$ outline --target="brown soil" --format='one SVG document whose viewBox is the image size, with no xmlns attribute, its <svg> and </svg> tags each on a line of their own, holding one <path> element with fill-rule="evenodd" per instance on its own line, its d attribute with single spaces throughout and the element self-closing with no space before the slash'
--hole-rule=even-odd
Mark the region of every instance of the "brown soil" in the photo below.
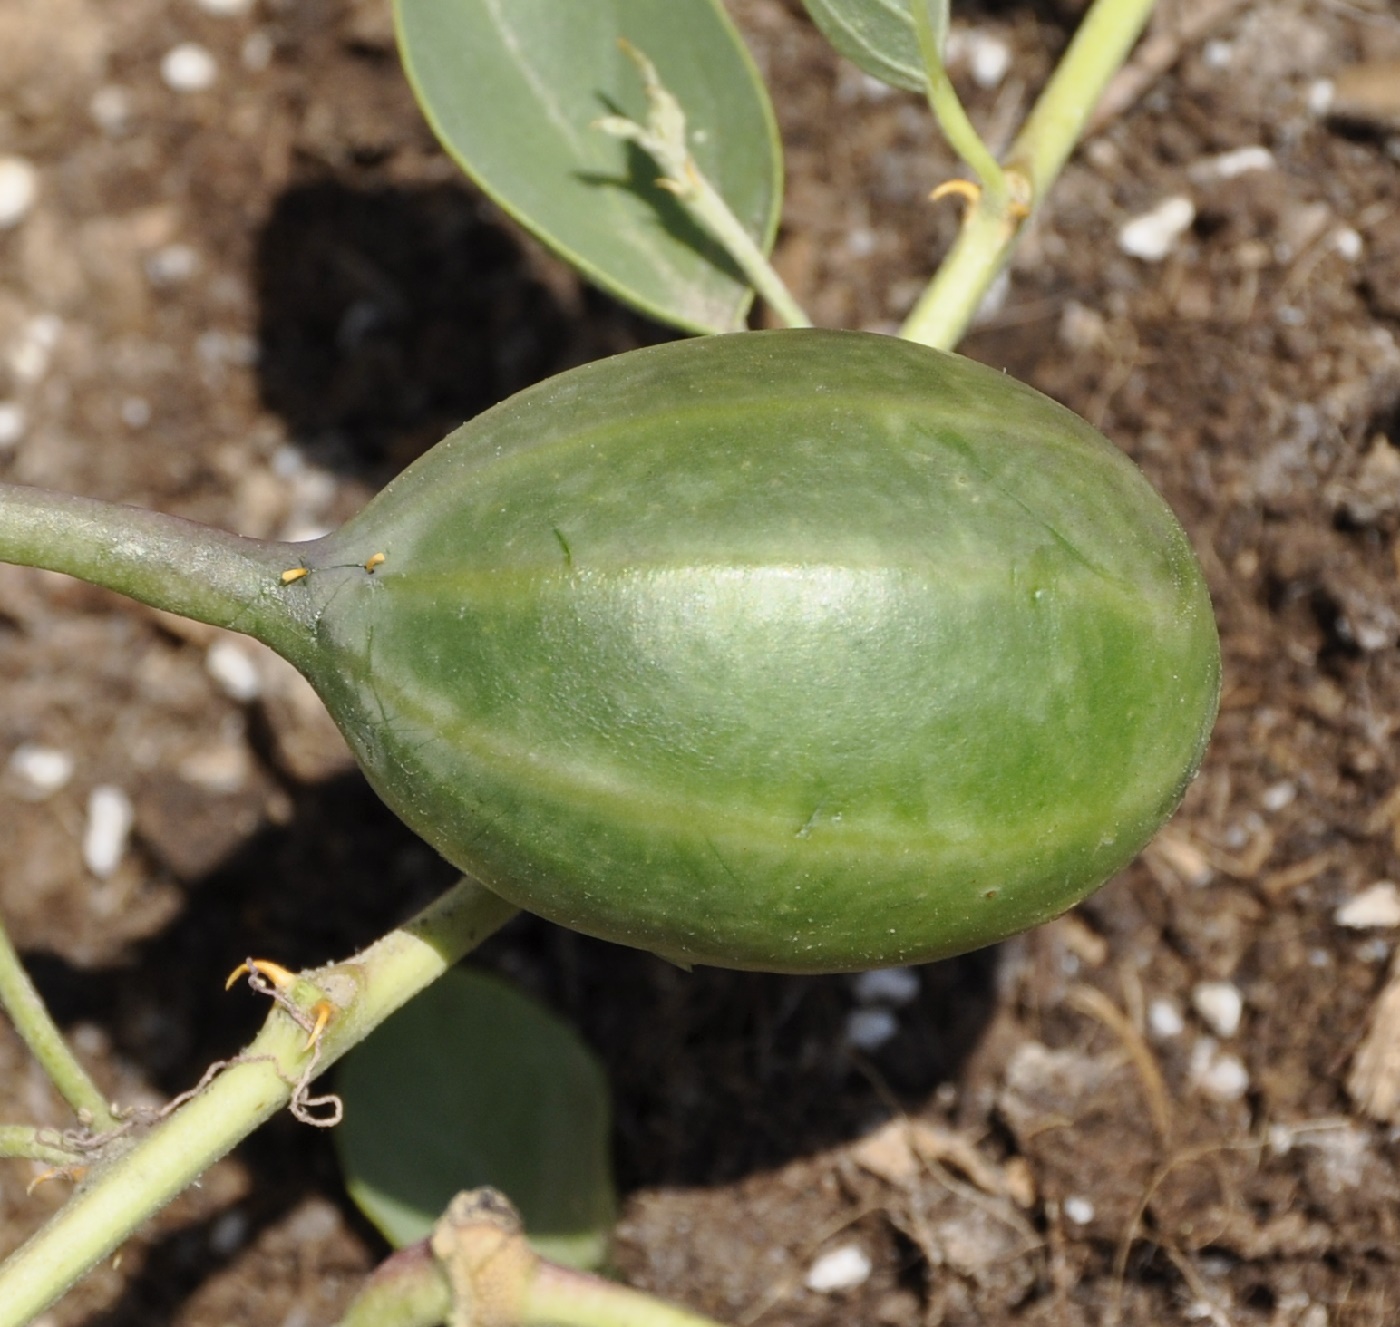
<svg viewBox="0 0 1400 1327">
<path fill-rule="evenodd" d="M 1400 1184 L 1393 1098 L 1347 1081 L 1386 979 L 1396 924 L 1342 925 L 1338 908 L 1400 872 L 1400 591 L 1400 136 L 1393 85 L 1381 80 L 1345 121 L 1318 114 L 1315 89 L 1350 64 L 1400 56 L 1400 27 L 1387 0 L 1251 0 L 1227 10 L 1079 153 L 1019 253 L 1007 296 L 964 346 L 1099 422 L 1145 469 L 1190 530 L 1216 598 L 1227 664 L 1222 716 L 1205 768 L 1177 819 L 1140 861 L 1072 916 L 991 952 L 921 970 L 891 1040 L 865 1053 L 846 1034 L 860 996 L 851 981 L 693 973 L 522 920 L 483 956 L 567 1015 L 607 1061 L 616 1095 L 620 1270 L 638 1285 L 740 1324 L 1216 1324 L 1378 1327 L 1400 1314 Z M 579 284 L 461 181 L 430 140 L 401 79 L 378 0 L 266 0 L 226 17 L 184 0 L 10 0 L 0 11 L 0 142 L 39 168 L 38 201 L 0 240 L 0 396 L 26 413 L 0 464 L 4 477 L 161 508 L 259 535 L 330 525 L 458 420 L 551 371 L 666 335 Z M 173 1095 L 251 1032 L 262 1011 L 219 979 L 250 951 L 301 965 L 344 955 L 427 899 L 449 873 L 374 802 L 295 679 L 250 650 L 262 696 L 238 702 L 206 667 L 215 637 L 50 575 L 0 569 L 0 756 L 35 743 L 73 757 L 71 781 L 43 794 L 12 763 L 0 777 L 0 912 L 80 1053 L 112 1096 L 129 1104 Z M 923 201 L 952 167 L 915 100 L 877 90 L 829 54 L 794 0 L 738 0 L 733 8 L 774 90 L 788 155 L 789 189 L 778 262 L 819 323 L 890 329 L 907 309 L 952 229 L 956 205 Z M 385 1250 L 346 1202 L 326 1136 L 276 1120 L 65 1298 L 47 1324 L 329 1325 Z M 968 0 L 960 24 L 1010 44 L 1011 73 L 987 91 L 960 75 L 983 125 L 1013 125 L 1074 22 L 1071 0 Z M 106 783 L 133 802 L 135 837 L 113 875 L 95 879 L 80 854 L 89 792 Z M 64 1123 L 62 1108 L 7 1028 L 0 1028 L 0 1120 Z M 1196 220 L 1161 262 L 1126 255 L 1118 228 L 1174 194 L 1194 200 Z M 0 1165 L 0 1249 L 11 1249 L 64 1198 L 60 1181 L 26 1195 L 27 1163 Z M 201 42 L 219 64 L 208 91 L 173 92 L 159 71 L 166 51 Z M 846 1291 L 808 1289 L 813 1262 L 846 1244 L 865 1252 L 870 1274 Z M 1261 168 L 1223 178 L 1215 159 L 1243 146 L 1269 149 Z M 1243 1003 L 1239 1029 L 1215 1026 L 1235 992 Z"/>
</svg>

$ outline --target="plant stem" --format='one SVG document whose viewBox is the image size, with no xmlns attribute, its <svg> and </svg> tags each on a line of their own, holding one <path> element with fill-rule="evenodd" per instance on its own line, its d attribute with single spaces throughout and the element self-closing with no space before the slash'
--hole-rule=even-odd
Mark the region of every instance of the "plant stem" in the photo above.
<svg viewBox="0 0 1400 1327">
<path fill-rule="evenodd" d="M 900 332 L 906 339 L 949 350 L 962 338 L 989 286 L 1006 263 L 1024 220 L 1038 208 L 1075 146 L 1087 120 L 1113 73 L 1120 67 L 1150 16 L 1155 0 L 1095 0 L 1006 156 L 1006 173 L 1026 184 L 1025 210 L 989 207 L 986 196 L 970 209 L 960 235 Z"/>
<path fill-rule="evenodd" d="M 452 1216 L 460 1203 L 476 1195 L 459 1194 L 437 1225 L 432 1238 L 395 1252 L 373 1273 L 340 1322 L 339 1327 L 436 1327 L 437 1323 L 469 1321 L 477 1327 L 508 1323 L 515 1327 L 720 1327 L 711 1319 L 604 1278 L 540 1259 L 531 1249 L 517 1219 L 512 1228 L 464 1227 L 460 1236 L 464 1245 L 453 1248 Z M 473 1317 L 472 1309 L 489 1305 L 489 1311 Z M 449 1243 L 440 1242 L 446 1227 Z"/>
<path fill-rule="evenodd" d="M 531 1280 L 520 1320 L 523 1327 L 699 1327 L 718 1327 L 714 1320 L 633 1289 L 559 1265 L 541 1262 Z"/>
<path fill-rule="evenodd" d="M 0 1269 L 0 1327 L 20 1327 L 56 1300 L 83 1272 L 115 1250 L 125 1238 L 269 1116 L 289 1103 L 308 1062 L 305 1031 L 281 1010 L 275 1010 L 250 1046 L 202 1091 L 152 1129 L 147 1136 L 109 1160 L 95 1162 L 93 1178 Z M 331 1065 L 387 1017 L 511 917 L 515 909 L 477 883 L 464 879 L 409 923 L 382 938 L 353 959 L 305 976 L 339 1006 L 318 1045 L 318 1069 Z"/>
<path fill-rule="evenodd" d="M 677 99 L 661 82 L 653 63 L 630 42 L 622 41 L 622 49 L 640 70 L 649 109 L 645 126 L 622 116 L 608 116 L 595 122 L 595 127 L 617 138 L 634 142 L 651 156 L 661 173 L 658 185 L 674 195 L 696 221 L 728 254 L 757 292 L 788 327 L 810 327 L 812 323 L 786 287 L 760 247 L 701 170 L 687 146 L 685 114 Z"/>
<path fill-rule="evenodd" d="M 18 485 L 0 484 L 0 560 L 66 573 L 182 616 L 253 635 L 295 659 L 308 627 L 295 618 L 300 597 L 281 594 L 281 572 L 297 563 L 297 546 L 245 538 L 165 514 Z"/>
<path fill-rule="evenodd" d="M 22 1158 L 41 1161 L 55 1167 L 66 1167 L 81 1163 L 81 1155 L 58 1145 L 41 1141 L 45 1133 L 52 1134 L 53 1130 L 38 1130 L 28 1126 L 0 1126 L 0 1158 Z"/>
<path fill-rule="evenodd" d="M 974 127 L 959 99 L 948 75 L 942 49 L 944 34 L 934 29 L 928 0 L 913 0 L 914 23 L 927 81 L 927 97 L 930 108 L 947 142 L 974 173 L 980 183 L 982 195 L 993 211 L 1000 213 L 1005 210 L 1009 197 L 1009 189 L 1003 170 Z"/>
<path fill-rule="evenodd" d="M 118 1122 L 102 1093 L 73 1054 L 25 970 L 2 924 L 0 924 L 0 1006 L 8 1013 L 17 1031 L 54 1085 L 78 1116 L 97 1131 L 114 1128 Z"/>
</svg>

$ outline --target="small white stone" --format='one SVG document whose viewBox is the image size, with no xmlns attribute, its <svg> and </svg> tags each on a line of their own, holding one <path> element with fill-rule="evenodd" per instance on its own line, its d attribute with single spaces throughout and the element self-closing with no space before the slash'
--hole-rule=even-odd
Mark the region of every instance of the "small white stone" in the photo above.
<svg viewBox="0 0 1400 1327">
<path fill-rule="evenodd" d="M 1354 262 L 1360 259 L 1364 251 L 1364 243 L 1361 235 L 1353 227 L 1343 226 L 1333 232 L 1330 241 L 1333 249 L 1346 261 Z"/>
<path fill-rule="evenodd" d="M 1197 1013 L 1217 1036 L 1228 1039 L 1238 1033 L 1243 1013 L 1243 997 L 1238 988 L 1229 982 L 1202 982 L 1195 986 L 1191 994 L 1192 1004 Z"/>
<path fill-rule="evenodd" d="M 252 9 L 253 0 L 196 0 L 198 7 L 207 13 L 221 17 L 236 17 L 247 13 Z"/>
<path fill-rule="evenodd" d="M 1156 997 L 1148 1004 L 1147 1019 L 1148 1029 L 1154 1037 L 1160 1040 L 1168 1040 L 1181 1035 L 1185 1026 L 1183 1015 L 1175 1002 L 1164 997 Z"/>
<path fill-rule="evenodd" d="M 218 71 L 217 63 L 211 52 L 203 46 L 193 42 L 186 42 L 171 48 L 161 60 L 161 74 L 167 85 L 174 90 L 182 92 L 204 91 L 211 87 L 217 79 Z"/>
<path fill-rule="evenodd" d="M 1233 44 L 1227 40 L 1215 39 L 1206 43 L 1202 49 L 1202 57 L 1207 67 L 1216 70 L 1225 70 L 1233 63 L 1235 52 Z"/>
<path fill-rule="evenodd" d="M 246 647 L 233 639 L 221 638 L 211 644 L 206 655 L 206 669 L 229 698 L 246 704 L 256 699 L 262 692 L 262 680 L 255 660 Z"/>
<path fill-rule="evenodd" d="M 265 71 L 271 64 L 275 49 L 271 36 L 263 31 L 256 31 L 249 34 L 242 46 L 241 57 L 245 68 L 254 73 Z"/>
<path fill-rule="evenodd" d="M 1063 1204 L 1064 1215 L 1072 1223 L 1079 1226 L 1088 1225 L 1094 1218 L 1096 1210 L 1092 1201 L 1082 1196 L 1074 1195 L 1066 1198 Z"/>
<path fill-rule="evenodd" d="M 150 403 L 140 396 L 133 396 L 125 399 L 121 404 L 120 413 L 122 420 L 129 428 L 136 429 L 144 428 L 151 421 L 152 413 Z"/>
<path fill-rule="evenodd" d="M 1066 302 L 1062 310 L 1058 330 L 1059 339 L 1067 348 L 1077 351 L 1091 350 L 1103 344 L 1107 331 L 1107 320 L 1097 311 L 1072 299 Z"/>
<path fill-rule="evenodd" d="M 75 767 L 74 757 L 69 753 L 58 749 L 25 742 L 11 754 L 9 768 L 35 795 L 46 796 L 60 790 L 71 780 Z"/>
<path fill-rule="evenodd" d="M 35 167 L 27 160 L 18 156 L 6 155 L 0 157 L 0 229 L 9 229 L 19 224 L 30 211 L 36 199 L 38 190 L 38 176 Z"/>
<path fill-rule="evenodd" d="M 1147 212 L 1134 217 L 1123 225 L 1118 232 L 1118 243 L 1121 251 L 1130 256 L 1146 261 L 1159 261 L 1167 256 L 1194 221 L 1196 213 L 1194 203 L 1186 196 L 1172 196 Z"/>
<path fill-rule="evenodd" d="M 0 403 L 0 451 L 9 451 L 20 441 L 27 427 L 27 416 L 23 406 L 19 402 L 5 401 Z"/>
<path fill-rule="evenodd" d="M 196 338 L 196 353 L 205 364 L 215 367 L 231 364 L 247 368 L 257 361 L 257 344 L 254 338 L 245 334 L 214 329 L 203 332 Z"/>
<path fill-rule="evenodd" d="M 118 134 L 124 131 L 130 123 L 132 112 L 131 96 L 126 88 L 115 84 L 105 84 L 94 92 L 89 102 L 89 113 L 98 127 L 110 134 Z"/>
<path fill-rule="evenodd" d="M 854 258 L 861 259 L 866 258 L 873 254 L 877 246 L 877 236 L 874 230 L 866 226 L 852 226 L 846 235 L 845 242 L 848 253 Z"/>
<path fill-rule="evenodd" d="M 89 794 L 87 820 L 82 847 L 84 861 L 91 873 L 102 880 L 114 873 L 124 854 L 134 819 L 132 803 L 124 791 L 112 785 L 98 785 Z"/>
<path fill-rule="evenodd" d="M 23 382 L 36 382 L 47 372 L 63 328 L 63 322 L 56 314 L 36 314 L 26 322 L 9 355 L 11 371 Z"/>
<path fill-rule="evenodd" d="M 829 1293 L 854 1289 L 864 1284 L 871 1276 L 872 1266 L 870 1258 L 859 1245 L 850 1244 L 840 1246 L 821 1255 L 813 1262 L 805 1277 L 805 1285 L 809 1290 L 819 1293 Z"/>
<path fill-rule="evenodd" d="M 1351 929 L 1389 928 L 1400 926 L 1400 891 L 1391 881 L 1380 881 L 1363 890 L 1338 908 L 1334 915 L 1334 920 L 1338 925 Z"/>
<path fill-rule="evenodd" d="M 188 244 L 174 243 L 161 247 L 146 259 L 145 268 L 148 279 L 157 287 L 173 286 L 187 280 L 197 272 L 200 262 L 198 252 Z"/>
<path fill-rule="evenodd" d="M 235 792 L 245 786 L 251 772 L 251 760 L 245 743 L 240 740 L 220 742 L 197 750 L 184 757 L 177 766 L 178 775 L 186 782 L 213 792 L 228 793 Z"/>
<path fill-rule="evenodd" d="M 857 1002 L 863 1005 L 883 1003 L 897 1007 L 907 1005 L 917 998 L 921 988 L 921 981 L 918 973 L 909 967 L 896 967 L 863 972 L 852 979 L 852 987 Z"/>
<path fill-rule="evenodd" d="M 1334 81 L 1322 79 L 1311 83 L 1307 93 L 1307 107 L 1312 114 L 1319 117 L 1328 114 L 1335 99 L 1336 88 Z"/>
<path fill-rule="evenodd" d="M 980 88 L 988 90 L 997 88 L 1004 80 L 1011 63 L 1011 50 L 1007 43 L 999 37 L 988 33 L 974 32 L 969 34 L 967 48 L 969 71 L 974 82 Z"/>
<path fill-rule="evenodd" d="M 1190 168 L 1192 178 L 1200 180 L 1230 180 L 1247 173 L 1275 169 L 1276 159 L 1270 150 L 1262 146 L 1248 146 L 1196 161 Z"/>
<path fill-rule="evenodd" d="M 860 1051 L 873 1052 L 891 1040 L 899 1030 L 898 1019 L 887 1009 L 876 1007 L 857 1009 L 848 1015 L 845 1026 L 845 1038 L 848 1045 Z"/>
<path fill-rule="evenodd" d="M 1239 1101 L 1249 1089 L 1250 1081 L 1247 1069 L 1239 1057 L 1231 1053 L 1221 1051 L 1217 1043 L 1212 1038 L 1201 1038 L 1192 1049 L 1189 1072 L 1190 1081 L 1205 1095 L 1222 1102 Z"/>
<path fill-rule="evenodd" d="M 208 1237 L 210 1250 L 219 1257 L 226 1258 L 236 1252 L 246 1241 L 249 1229 L 249 1219 L 242 1210 L 235 1208 L 220 1215 L 212 1226 Z"/>
<path fill-rule="evenodd" d="M 1262 807 L 1268 812 L 1275 813 L 1284 809 L 1295 800 L 1297 793 L 1296 785 L 1288 781 L 1282 781 L 1272 785 L 1265 790 L 1260 799 Z"/>
</svg>

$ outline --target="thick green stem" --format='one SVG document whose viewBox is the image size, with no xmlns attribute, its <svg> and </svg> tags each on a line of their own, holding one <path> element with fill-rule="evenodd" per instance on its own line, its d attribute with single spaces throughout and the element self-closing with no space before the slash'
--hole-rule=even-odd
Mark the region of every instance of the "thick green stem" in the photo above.
<svg viewBox="0 0 1400 1327">
<path fill-rule="evenodd" d="M 18 485 L 0 484 L 0 561 L 63 572 L 182 616 L 253 635 L 294 660 L 301 654 L 308 627 L 295 616 L 302 597 L 285 593 L 280 574 L 297 564 L 297 546 L 245 538 L 160 513 Z"/>
<path fill-rule="evenodd" d="M 970 209 L 960 236 L 900 332 L 905 338 L 949 350 L 961 339 L 989 287 L 1008 259 L 1024 220 L 1037 209 L 1073 150 L 1108 81 L 1120 67 L 1150 16 L 1155 0 L 1095 0 L 1006 157 L 1006 174 L 1025 185 L 1023 206 L 996 207 L 986 195 Z"/>
<path fill-rule="evenodd" d="M 93 1129 L 99 1131 L 115 1127 L 118 1123 L 102 1093 L 73 1054 L 25 970 L 4 928 L 0 924 L 0 1005 L 9 1015 L 17 1031 L 54 1085 L 80 1118 Z"/>
<path fill-rule="evenodd" d="M 205 1088 L 135 1143 L 110 1158 L 95 1160 L 90 1181 L 0 1269 L 0 1327 L 23 1327 L 95 1263 L 112 1253 L 129 1234 L 303 1088 L 308 1065 L 307 1036 L 301 1025 L 277 1009 L 248 1048 Z M 465 879 L 412 921 L 387 935 L 352 960 L 305 976 L 338 1007 L 317 1048 L 316 1071 L 331 1065 L 399 1007 L 505 922 L 515 909 L 476 883 Z"/>
</svg>

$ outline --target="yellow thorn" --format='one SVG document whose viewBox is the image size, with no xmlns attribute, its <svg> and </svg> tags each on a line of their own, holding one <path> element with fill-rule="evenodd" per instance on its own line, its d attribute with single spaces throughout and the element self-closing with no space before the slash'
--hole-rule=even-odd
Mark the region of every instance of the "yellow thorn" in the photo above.
<svg viewBox="0 0 1400 1327">
<path fill-rule="evenodd" d="M 26 1188 L 26 1196 L 31 1195 L 43 1184 L 57 1178 L 65 1178 L 75 1182 L 80 1181 L 87 1171 L 87 1166 L 63 1166 L 47 1168 L 32 1180 Z"/>
<path fill-rule="evenodd" d="M 302 1051 L 309 1051 L 318 1043 L 333 1013 L 333 1007 L 329 1001 L 323 999 L 317 1002 L 311 1010 L 313 1017 L 313 1024 Z"/>
<path fill-rule="evenodd" d="M 372 574 L 376 568 L 386 561 L 386 555 L 383 551 L 374 553 L 365 563 L 364 567 L 367 572 Z"/>
<path fill-rule="evenodd" d="M 981 197 L 981 189 L 975 182 L 964 179 L 949 179 L 938 186 L 929 194 L 929 201 L 938 201 L 946 197 L 953 196 L 961 197 L 971 206 L 975 206 Z"/>
<path fill-rule="evenodd" d="M 282 573 L 280 579 L 282 585 L 289 585 L 306 577 L 309 575 L 309 569 L 305 567 L 297 567 L 286 570 Z"/>
<path fill-rule="evenodd" d="M 256 973 L 270 982 L 280 994 L 276 998 L 300 1021 L 303 1016 L 297 1013 L 287 992 L 298 980 L 297 975 L 282 965 L 270 960 L 250 959 L 238 965 L 227 979 L 225 989 L 230 989 L 241 976 Z M 309 1051 L 318 1043 L 335 1011 L 335 1006 L 328 1000 L 320 999 L 311 1007 L 310 1014 L 312 1022 L 303 1051 Z"/>
<path fill-rule="evenodd" d="M 239 964 L 227 979 L 225 989 L 229 991 L 241 975 L 250 975 L 255 971 L 269 980 L 280 990 L 284 990 L 295 981 L 295 975 L 283 966 L 270 960 L 252 959 Z"/>
</svg>

